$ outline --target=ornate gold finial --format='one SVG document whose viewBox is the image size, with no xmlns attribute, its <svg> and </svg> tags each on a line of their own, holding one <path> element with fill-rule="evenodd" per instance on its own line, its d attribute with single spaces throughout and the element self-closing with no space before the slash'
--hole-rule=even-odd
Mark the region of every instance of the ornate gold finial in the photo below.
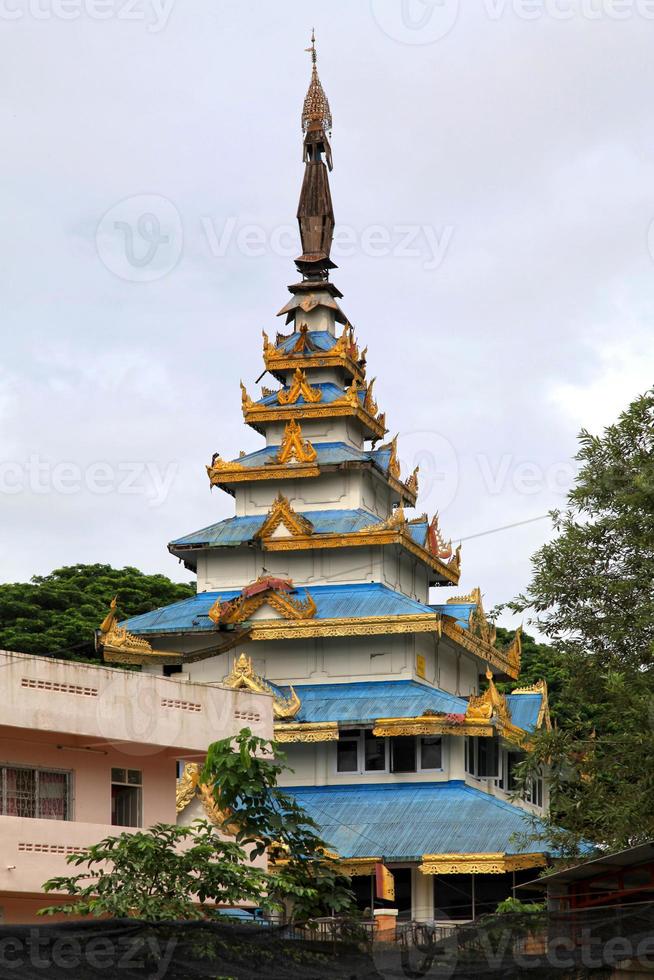
<svg viewBox="0 0 654 980">
<path fill-rule="evenodd" d="M 280 449 L 277 455 L 277 461 L 283 465 L 290 462 L 305 463 L 314 463 L 318 455 L 309 440 L 303 440 L 300 426 L 295 419 L 291 419 L 286 426 Z"/>
<path fill-rule="evenodd" d="M 306 133 L 312 126 L 317 124 L 317 128 L 324 130 L 331 133 L 332 121 L 330 106 L 319 78 L 317 70 L 317 55 L 315 43 L 315 31 L 312 31 L 311 46 L 305 50 L 312 56 L 312 75 L 310 85 L 304 101 L 302 116 L 302 130 Z"/>
</svg>

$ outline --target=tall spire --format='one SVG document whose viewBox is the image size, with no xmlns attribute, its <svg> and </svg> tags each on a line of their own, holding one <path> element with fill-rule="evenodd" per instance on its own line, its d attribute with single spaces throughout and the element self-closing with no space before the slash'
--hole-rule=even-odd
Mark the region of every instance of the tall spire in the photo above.
<svg viewBox="0 0 654 980">
<path fill-rule="evenodd" d="M 332 169 L 331 148 L 327 133 L 331 134 L 332 122 L 330 106 L 319 78 L 317 68 L 317 55 L 315 43 L 315 32 L 312 32 L 311 45 L 307 50 L 312 59 L 312 71 L 310 84 L 304 101 L 302 115 L 302 130 L 304 134 L 304 145 L 303 160 L 305 164 L 305 172 L 297 214 L 300 230 L 303 253 L 295 262 L 305 281 L 325 281 L 328 277 L 329 269 L 335 267 L 330 258 L 334 227 L 334 216 L 329 185 L 328 170 Z"/>
</svg>

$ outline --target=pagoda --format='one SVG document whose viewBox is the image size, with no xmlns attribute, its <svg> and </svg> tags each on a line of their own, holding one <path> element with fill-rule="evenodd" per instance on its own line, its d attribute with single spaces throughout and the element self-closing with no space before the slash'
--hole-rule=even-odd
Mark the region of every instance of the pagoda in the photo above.
<svg viewBox="0 0 654 980">
<path fill-rule="evenodd" d="M 234 498 L 234 516 L 174 540 L 168 550 L 198 577 L 195 597 L 120 622 L 115 609 L 102 624 L 99 639 L 106 660 L 202 682 L 269 692 L 273 699 L 277 741 L 283 744 L 291 770 L 284 781 L 316 822 L 352 879 L 362 907 L 375 904 L 375 869 L 384 864 L 395 879 L 395 908 L 418 920 L 466 920 L 495 907 L 522 878 L 547 862 L 548 854 L 518 838 L 547 804 L 547 786 L 535 779 L 525 797 L 516 799 L 513 772 L 536 729 L 550 724 L 545 683 L 501 694 L 495 682 L 518 679 L 521 653 L 519 630 L 509 647 L 501 647 L 484 612 L 480 590 L 453 597 L 461 572 L 461 552 L 442 535 L 438 516 L 417 513 L 419 472 L 401 473 L 397 437 L 388 438 L 386 416 L 377 403 L 366 354 L 340 304 L 342 294 L 331 280 L 334 216 L 329 181 L 332 164 L 330 107 L 317 71 L 315 41 L 311 41 L 312 73 L 302 113 L 304 175 L 297 214 L 303 251 L 296 261 L 298 277 L 281 312 L 287 328 L 273 337 L 263 332 L 263 363 L 271 384 L 258 395 L 241 384 L 242 417 L 266 442 L 258 451 L 233 458 L 215 453 L 207 469 L 209 484 Z M 179 808 L 181 820 L 194 791 L 187 777 Z"/>
</svg>

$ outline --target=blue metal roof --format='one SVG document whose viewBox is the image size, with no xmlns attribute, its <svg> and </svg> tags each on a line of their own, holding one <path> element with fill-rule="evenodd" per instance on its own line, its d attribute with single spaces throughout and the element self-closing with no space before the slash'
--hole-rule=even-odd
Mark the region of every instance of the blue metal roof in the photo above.
<svg viewBox="0 0 654 980">
<path fill-rule="evenodd" d="M 346 392 L 345 389 L 333 383 L 312 383 L 312 388 L 319 389 L 322 393 L 322 398 L 318 404 L 323 405 L 332 403 L 343 398 Z M 278 393 L 277 391 L 259 400 L 256 404 L 267 406 L 278 406 Z M 363 403 L 366 393 L 364 389 L 358 391 L 359 402 Z M 298 405 L 313 404 L 317 403 L 307 403 L 302 395 L 294 404 Z M 279 390 L 287 392 L 291 389 L 287 386 Z"/>
<path fill-rule="evenodd" d="M 467 629 L 469 625 L 469 619 L 471 611 L 475 608 L 475 603 L 444 603 L 440 604 L 432 604 L 431 607 L 435 612 L 454 618 L 459 626 Z"/>
<path fill-rule="evenodd" d="M 516 807 L 457 781 L 431 783 L 386 783 L 382 784 L 285 788 L 320 826 L 321 835 L 343 858 L 366 857 L 383 857 L 389 860 L 420 860 L 424 854 L 508 853 L 513 854 L 543 850 L 543 845 L 534 842 L 521 847 L 511 839 L 514 834 L 531 830 L 530 815 Z"/>
<path fill-rule="evenodd" d="M 179 538 L 170 543 L 170 548 L 195 546 L 218 547 L 233 547 L 251 541 L 264 523 L 268 514 L 254 516 L 230 518 Z M 382 519 L 363 509 L 345 510 L 305 511 L 300 514 L 312 523 L 316 534 L 339 533 L 350 533 L 380 522 Z"/>
<path fill-rule="evenodd" d="M 431 608 L 377 583 L 311 586 L 310 593 L 317 606 L 315 620 L 342 618 L 387 617 L 434 613 Z M 128 619 L 119 624 L 136 634 L 158 634 L 172 632 L 201 632 L 212 631 L 216 628 L 207 613 L 218 597 L 225 602 L 241 594 L 241 589 L 223 589 L 218 591 L 200 593 L 188 599 Z M 296 591 L 299 598 L 304 598 L 305 588 L 299 587 Z"/>
<path fill-rule="evenodd" d="M 313 345 L 320 351 L 327 352 L 336 344 L 337 338 L 328 331 L 309 331 L 307 335 Z M 298 332 L 296 332 L 285 338 L 276 347 L 276 351 L 291 353 L 293 348 L 302 335 Z M 301 356 L 311 356 L 312 351 L 306 350 L 301 353 Z"/>
<path fill-rule="evenodd" d="M 542 695 L 538 693 L 507 695 L 506 698 L 509 708 L 513 724 L 526 731 L 530 732 L 535 731 L 539 713 L 542 705 Z"/>
<path fill-rule="evenodd" d="M 428 527 L 428 521 L 417 523 L 412 523 L 408 525 L 408 530 L 415 543 L 423 547 L 425 547 Z"/>
<path fill-rule="evenodd" d="M 302 703 L 299 713 L 293 718 L 293 722 L 342 722 L 350 724 L 365 724 L 382 717 L 418 717 L 427 710 L 446 713 L 465 713 L 468 704 L 465 700 L 428 685 L 413 681 L 380 681 L 376 682 L 357 682 L 338 684 L 293 685 Z"/>
<path fill-rule="evenodd" d="M 363 451 L 343 442 L 327 442 L 329 443 L 312 444 L 317 453 L 317 464 L 322 466 L 347 462 L 372 462 L 379 466 L 385 474 L 390 458 L 390 451 Z M 232 461 L 247 467 L 257 467 L 267 465 L 274 465 L 280 449 L 280 445 L 271 445 Z M 384 464 L 384 457 L 388 458 Z"/>
</svg>

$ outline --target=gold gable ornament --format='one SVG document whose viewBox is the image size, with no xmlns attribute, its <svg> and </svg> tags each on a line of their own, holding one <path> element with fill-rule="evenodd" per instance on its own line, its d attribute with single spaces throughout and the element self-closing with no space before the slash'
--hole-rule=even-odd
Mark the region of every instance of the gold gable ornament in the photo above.
<svg viewBox="0 0 654 980">
<path fill-rule="evenodd" d="M 222 680 L 224 685 L 234 690 L 245 689 L 258 693 L 265 693 L 273 695 L 273 711 L 275 719 L 291 719 L 296 716 L 301 706 L 301 702 L 292 685 L 290 685 L 291 697 L 285 698 L 275 693 L 268 683 L 254 671 L 252 660 L 242 652 L 235 662 L 231 672 Z"/>
<path fill-rule="evenodd" d="M 254 540 L 261 540 L 269 537 L 282 525 L 294 536 L 313 535 L 314 526 L 310 521 L 299 514 L 293 509 L 288 499 L 280 491 L 274 501 L 262 526 L 254 535 Z"/>
<path fill-rule="evenodd" d="M 308 404 L 313 404 L 321 401 L 322 397 L 322 390 L 312 387 L 307 380 L 305 372 L 298 366 L 294 372 L 293 382 L 288 391 L 283 390 L 279 391 L 277 397 L 279 405 L 283 406 L 295 404 L 301 396 Z"/>
<path fill-rule="evenodd" d="M 262 606 L 268 605 L 285 620 L 302 620 L 314 618 L 317 609 L 316 604 L 308 590 L 305 590 L 305 599 L 293 598 L 284 591 L 279 591 L 272 587 L 260 590 L 252 594 L 248 594 L 248 587 L 236 598 L 223 602 L 219 595 L 206 615 L 218 626 L 233 625 L 244 623 Z M 264 575 L 254 585 L 272 577 Z"/>
<path fill-rule="evenodd" d="M 287 423 L 279 451 L 277 455 L 277 461 L 282 464 L 293 463 L 314 463 L 317 458 L 317 452 L 308 440 L 303 440 L 300 426 L 294 418 Z"/>
</svg>

